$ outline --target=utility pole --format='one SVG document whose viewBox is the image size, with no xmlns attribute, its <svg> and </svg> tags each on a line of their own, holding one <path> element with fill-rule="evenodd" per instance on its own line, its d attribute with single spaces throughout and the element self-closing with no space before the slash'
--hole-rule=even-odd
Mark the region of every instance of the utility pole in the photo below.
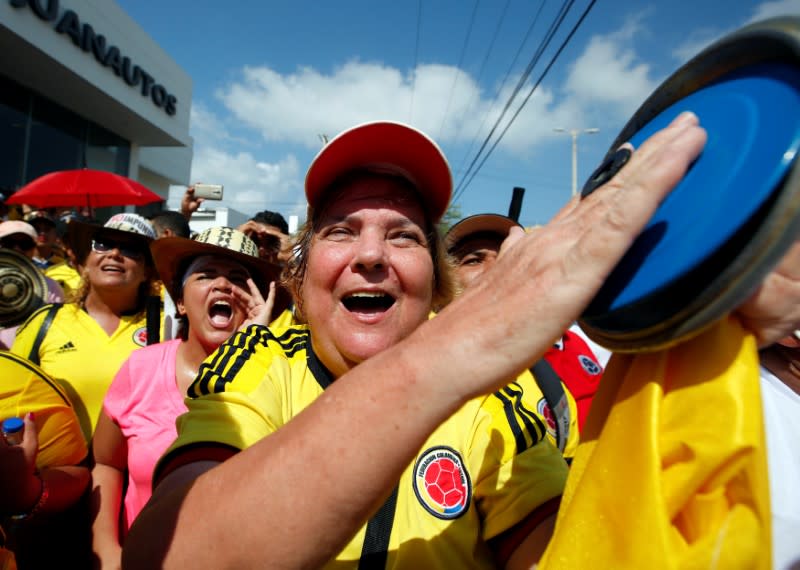
<svg viewBox="0 0 800 570">
<path fill-rule="evenodd" d="M 561 132 L 570 134 L 572 138 L 572 194 L 573 198 L 577 193 L 577 141 L 578 135 L 582 133 L 587 134 L 594 134 L 599 132 L 598 128 L 575 129 L 553 128 L 554 132 Z"/>
</svg>

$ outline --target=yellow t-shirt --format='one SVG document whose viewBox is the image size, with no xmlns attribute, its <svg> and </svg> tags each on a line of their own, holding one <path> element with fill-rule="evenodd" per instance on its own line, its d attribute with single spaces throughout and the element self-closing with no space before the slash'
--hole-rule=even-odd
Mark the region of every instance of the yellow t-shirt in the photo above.
<svg viewBox="0 0 800 570">
<path fill-rule="evenodd" d="M 116 331 L 110 337 L 91 316 L 75 304 L 65 304 L 57 313 L 39 349 L 39 360 L 41 368 L 52 377 L 58 380 L 65 389 L 75 408 L 85 438 L 90 440 L 101 410 L 104 395 L 120 366 L 133 350 L 146 345 L 146 317 L 144 312 L 133 315 L 123 316 Z M 33 314 L 18 330 L 11 352 L 27 358 L 50 305 L 46 305 Z"/>
<path fill-rule="evenodd" d="M 293 311 L 293 307 L 289 307 L 283 311 L 271 322 L 269 324 L 270 327 L 276 329 L 281 329 L 300 324 L 296 319 Z"/>
<path fill-rule="evenodd" d="M 526 386 L 526 393 L 530 393 L 531 400 L 536 402 L 534 409 L 537 415 L 543 419 L 547 428 L 547 437 L 554 446 L 559 446 L 556 439 L 555 420 L 554 415 L 550 412 L 545 397 L 530 371 L 525 371 L 518 377 L 517 382 Z M 578 411 L 576 401 L 567 387 L 561 382 L 564 392 L 564 396 L 569 409 L 569 428 L 563 452 L 564 457 L 571 460 L 574 456 L 580 441 L 580 436 L 578 424 Z"/>
<path fill-rule="evenodd" d="M 69 296 L 79 288 L 81 279 L 80 275 L 76 269 L 69 265 L 65 260 L 55 265 L 51 266 L 44 270 L 44 274 L 58 283 L 64 292 L 66 300 L 69 300 Z"/>
<path fill-rule="evenodd" d="M 538 507 L 561 494 L 567 475 L 567 465 L 558 450 L 545 438 L 545 424 L 535 413 L 535 402 L 524 379 L 488 396 L 469 401 L 430 436 L 399 480 L 394 520 L 389 538 L 387 568 L 494 568 L 487 541 L 522 521 Z M 160 461 L 155 478 L 185 451 L 199 458 L 197 443 L 212 442 L 242 450 L 277 430 L 318 397 L 333 379 L 311 350 L 310 333 L 305 325 L 282 329 L 252 326 L 223 343 L 203 364 L 186 400 L 189 411 L 178 419 L 178 438 Z M 362 528 L 333 562 L 332 567 L 357 567 L 367 528 Z"/>
<path fill-rule="evenodd" d="M 86 457 L 88 450 L 72 405 L 63 389 L 39 368 L 27 360 L 6 351 L 0 351 L 0 418 L 23 417 L 28 413 L 34 412 L 39 445 L 36 461 L 37 469 L 57 466 L 78 464 Z"/>
</svg>

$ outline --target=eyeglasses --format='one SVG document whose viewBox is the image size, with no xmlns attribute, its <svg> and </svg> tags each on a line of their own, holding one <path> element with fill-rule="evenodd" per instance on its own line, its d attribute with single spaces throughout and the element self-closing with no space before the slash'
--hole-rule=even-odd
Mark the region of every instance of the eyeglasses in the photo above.
<svg viewBox="0 0 800 570">
<path fill-rule="evenodd" d="M 117 242 L 106 238 L 94 238 L 91 244 L 92 250 L 96 253 L 102 254 L 107 253 L 115 249 L 118 250 L 121 255 L 136 260 L 140 260 L 144 258 L 145 254 L 141 247 L 137 245 Z"/>
</svg>

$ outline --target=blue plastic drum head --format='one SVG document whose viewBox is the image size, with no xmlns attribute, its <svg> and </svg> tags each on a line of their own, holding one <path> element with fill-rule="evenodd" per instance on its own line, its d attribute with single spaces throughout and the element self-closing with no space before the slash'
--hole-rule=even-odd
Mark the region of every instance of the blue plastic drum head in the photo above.
<svg viewBox="0 0 800 570">
<path fill-rule="evenodd" d="M 728 296 L 727 303 L 740 303 L 753 286 L 753 269 L 760 269 L 762 276 L 778 255 L 772 251 L 757 253 L 751 251 L 755 236 L 761 234 L 765 245 L 786 241 L 760 227 L 772 219 L 793 169 L 800 144 L 800 67 L 783 62 L 767 62 L 745 66 L 723 76 L 663 109 L 629 138 L 637 149 L 648 137 L 669 124 L 680 113 L 687 110 L 694 112 L 709 135 L 705 148 L 684 178 L 664 200 L 647 226 L 581 317 L 581 324 L 593 339 L 615 351 L 635 351 L 652 349 L 673 343 L 698 330 L 736 306 L 719 307 L 719 296 Z M 794 235 L 795 220 L 784 220 L 781 230 Z M 705 319 L 702 314 L 710 305 L 714 310 Z M 730 275 L 733 267 L 740 275 Z"/>
</svg>

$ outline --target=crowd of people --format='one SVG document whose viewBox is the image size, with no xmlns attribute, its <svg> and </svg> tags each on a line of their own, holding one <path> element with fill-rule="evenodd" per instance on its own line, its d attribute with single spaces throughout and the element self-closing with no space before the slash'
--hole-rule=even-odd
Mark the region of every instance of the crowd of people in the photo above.
<svg viewBox="0 0 800 570">
<path fill-rule="evenodd" d="M 420 131 L 400 123 L 377 121 L 350 128 L 328 142 L 310 164 L 306 177 L 307 221 L 293 236 L 280 213 L 260 211 L 239 228 L 214 227 L 192 236 L 189 220 L 201 203 L 188 188 L 178 212 L 163 211 L 147 219 L 135 213 L 116 214 L 102 224 L 71 219 L 61 231 L 45 211 L 0 224 L 0 245 L 48 276 L 47 299 L 23 321 L 8 319 L 0 361 L 5 378 L 16 378 L 0 403 L 4 415 L 24 418 L 22 443 L 0 442 L 0 503 L 6 568 L 43 568 L 71 562 L 74 567 L 123 568 L 235 567 L 496 568 L 562 567 L 590 531 L 601 537 L 623 531 L 603 528 L 605 514 L 582 509 L 584 487 L 614 508 L 627 489 L 584 483 L 601 469 L 591 456 L 615 402 L 640 395 L 617 395 L 604 386 L 641 370 L 594 345 L 575 322 L 661 202 L 703 148 L 707 136 L 696 116 L 685 112 L 631 153 L 630 161 L 602 188 L 570 201 L 549 224 L 529 231 L 504 215 L 482 214 L 465 218 L 441 234 L 440 223 L 451 201 L 452 179 L 448 163 L 436 143 Z M 762 525 L 773 544 L 756 544 L 755 554 L 737 545 L 744 561 L 786 569 L 800 563 L 795 537 L 800 527 L 799 479 L 800 342 L 793 334 L 800 320 L 800 246 L 793 247 L 755 295 L 731 313 L 745 337 L 759 339 L 769 471 L 763 479 L 773 499 Z M 705 539 L 735 528 L 717 504 L 705 514 L 699 501 L 702 525 L 676 507 L 673 530 L 699 567 L 728 552 Z M 731 507 L 754 502 L 747 479 L 724 497 Z M 636 549 L 608 539 L 620 552 L 617 563 Z M 42 547 L 42 537 L 58 537 L 58 548 Z M 739 369 L 735 381 L 759 385 Z"/>
</svg>

